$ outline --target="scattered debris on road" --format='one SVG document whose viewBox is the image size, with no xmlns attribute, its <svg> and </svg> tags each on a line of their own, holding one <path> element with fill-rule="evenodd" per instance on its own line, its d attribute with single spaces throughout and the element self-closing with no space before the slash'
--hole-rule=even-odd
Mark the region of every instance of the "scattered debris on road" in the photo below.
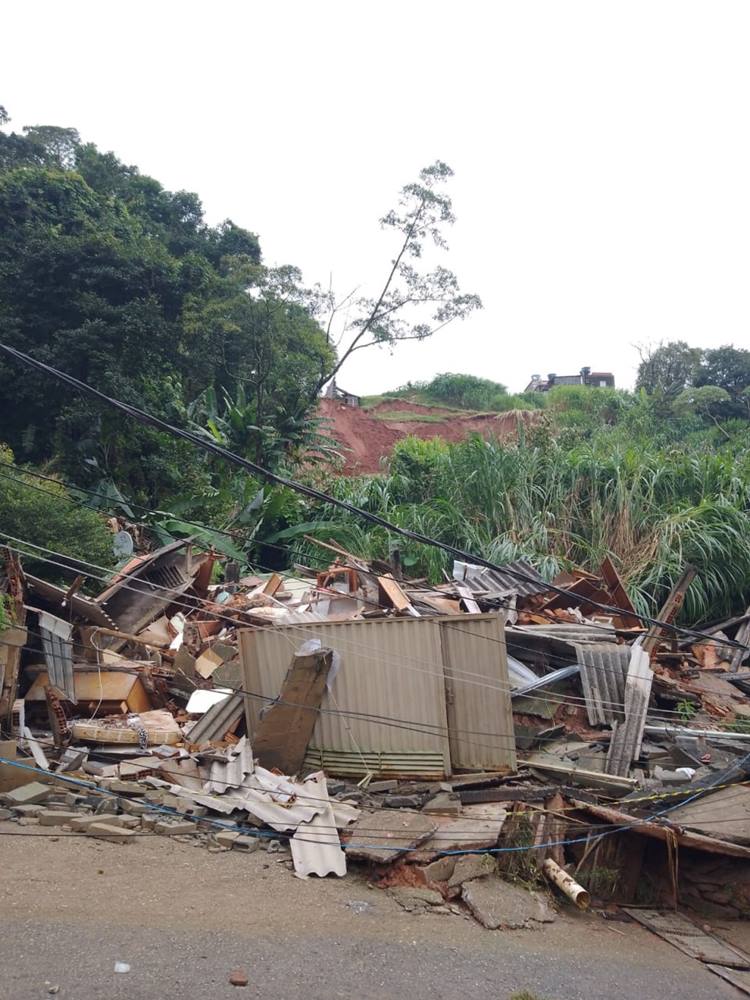
<svg viewBox="0 0 750 1000">
<path fill-rule="evenodd" d="M 750 681 L 747 615 L 680 635 L 669 628 L 695 575 L 688 567 L 654 623 L 643 625 L 609 559 L 596 574 L 574 571 L 549 583 L 522 560 L 493 571 L 456 561 L 452 578 L 439 585 L 404 578 L 399 563 L 368 562 L 326 542 L 335 558 L 326 571 L 260 575 L 212 584 L 217 554 L 186 540 L 131 558 L 98 595 L 84 597 L 80 576 L 68 590 L 25 573 L 9 552 L 0 584 L 12 620 L 0 635 L 0 820 L 124 846 L 143 836 L 174 837 L 215 852 L 263 850 L 285 854 L 298 877 L 346 876 L 348 863 L 366 866 L 371 884 L 389 892 L 409 913 L 470 914 L 488 929 L 541 927 L 564 905 L 608 907 L 616 905 L 660 934 L 689 936 L 693 952 L 697 932 L 670 930 L 637 904 L 707 906 L 713 915 L 750 916 Z M 736 970 L 720 947 L 705 947 L 702 962 Z M 245 987 L 248 976 L 235 969 L 229 982 Z"/>
</svg>

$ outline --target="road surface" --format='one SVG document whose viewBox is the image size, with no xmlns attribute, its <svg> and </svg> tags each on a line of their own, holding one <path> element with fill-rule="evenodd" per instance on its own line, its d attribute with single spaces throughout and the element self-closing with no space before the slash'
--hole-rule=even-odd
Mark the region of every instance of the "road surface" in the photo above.
<svg viewBox="0 0 750 1000">
<path fill-rule="evenodd" d="M 471 919 L 453 915 L 415 915 L 404 912 L 386 892 L 369 886 L 360 872 L 343 879 L 296 879 L 284 855 L 219 853 L 158 837 L 143 837 L 124 847 L 62 834 L 57 839 L 38 828 L 0 822 L 0 1000 L 42 1000 L 52 994 L 63 1000 L 271 1000 L 303 997 L 307 1000 L 407 998 L 411 1000 L 505 1000 L 523 989 L 543 1000 L 621 1000 L 625 996 L 648 1000 L 738 1000 L 737 991 L 638 925 L 605 923 L 597 914 L 562 913 L 555 923 L 536 931 L 486 931 Z M 250 979 L 245 989 L 229 985 L 229 974 L 240 966 Z M 114 973 L 115 961 L 129 964 L 129 973 Z"/>
</svg>

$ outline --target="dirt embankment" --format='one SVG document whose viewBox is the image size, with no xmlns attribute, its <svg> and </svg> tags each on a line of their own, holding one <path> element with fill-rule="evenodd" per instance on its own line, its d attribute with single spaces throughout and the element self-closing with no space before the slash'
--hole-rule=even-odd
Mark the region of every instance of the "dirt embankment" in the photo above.
<svg viewBox="0 0 750 1000">
<path fill-rule="evenodd" d="M 370 473 L 379 472 L 396 442 L 408 436 L 430 439 L 437 437 L 454 442 L 462 440 L 474 432 L 486 437 L 515 439 L 520 424 L 533 427 L 543 419 L 540 411 L 511 411 L 502 413 L 475 414 L 415 403 L 400 399 L 386 400 L 367 410 L 344 405 L 334 400 L 322 399 L 320 403 L 320 413 L 327 421 L 327 431 L 339 444 L 345 460 L 344 474 Z"/>
</svg>

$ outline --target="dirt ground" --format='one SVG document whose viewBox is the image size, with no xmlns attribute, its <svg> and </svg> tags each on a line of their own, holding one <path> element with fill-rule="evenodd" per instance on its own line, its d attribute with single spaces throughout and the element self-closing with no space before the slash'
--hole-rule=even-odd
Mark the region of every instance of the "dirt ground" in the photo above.
<svg viewBox="0 0 750 1000">
<path fill-rule="evenodd" d="M 320 414 L 328 423 L 327 432 L 340 443 L 345 462 L 344 472 L 349 474 L 378 472 L 396 442 L 407 436 L 414 436 L 424 439 L 439 437 L 447 441 L 460 441 L 473 433 L 504 438 L 516 437 L 519 417 L 515 411 L 497 414 L 473 414 L 415 403 L 400 399 L 386 400 L 367 410 L 351 407 L 329 399 L 321 399 Z M 538 413 L 524 411 L 523 421 L 539 419 Z M 396 418 L 399 413 L 404 413 L 404 420 Z M 420 422 L 419 416 L 429 418 Z M 382 414 L 387 414 L 389 419 L 383 419 Z"/>
<path fill-rule="evenodd" d="M 600 916 L 563 910 L 554 923 L 536 931 L 486 931 L 469 917 L 407 913 L 383 890 L 369 887 L 364 869 L 353 870 L 345 879 L 296 879 L 285 854 L 210 853 L 204 848 L 148 835 L 122 847 L 75 835 L 42 833 L 41 828 L 0 822 L 0 862 L 2 893 L 0 1000 L 38 1000 L 53 994 L 65 1000 L 240 1000 L 244 997 L 281 998 L 399 998 L 439 1000 L 465 995 L 480 1000 L 507 1000 L 516 991 L 527 990 L 540 1000 L 619 1000 L 625 994 L 644 1000 L 723 1000 L 740 994 L 705 969 L 635 924 L 604 922 Z M 238 966 L 246 970 L 250 984 L 245 989 L 229 985 L 229 973 Z M 131 965 L 127 974 L 113 972 L 117 961 Z M 742 938 L 746 927 L 733 929 Z"/>
</svg>

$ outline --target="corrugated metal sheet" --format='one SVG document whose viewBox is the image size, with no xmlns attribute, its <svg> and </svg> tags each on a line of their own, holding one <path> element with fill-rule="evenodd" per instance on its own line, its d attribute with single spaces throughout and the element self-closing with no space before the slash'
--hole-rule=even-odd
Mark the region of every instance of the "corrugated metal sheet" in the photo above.
<svg viewBox="0 0 750 1000">
<path fill-rule="evenodd" d="M 382 779 L 405 777 L 428 781 L 436 781 L 442 779 L 445 774 L 444 753 L 423 753 L 416 751 L 366 753 L 337 751 L 310 747 L 304 761 L 304 772 L 319 770 L 341 777 L 362 778 L 367 772 Z"/>
<path fill-rule="evenodd" d="M 343 878 L 346 873 L 346 856 L 341 846 L 334 813 L 328 794 L 325 775 L 320 772 L 307 778 L 304 784 L 309 791 L 310 796 L 318 800 L 321 810 L 311 821 L 301 823 L 289 843 L 291 849 L 295 872 L 300 876 L 305 877 L 313 873 L 322 878 L 331 873 Z"/>
<path fill-rule="evenodd" d="M 50 684 L 58 688 L 71 703 L 77 704 L 74 682 L 72 649 L 73 645 L 71 639 L 72 627 L 70 623 L 43 611 L 38 611 L 39 630 Z"/>
<path fill-rule="evenodd" d="M 210 707 L 191 729 L 186 737 L 190 744 L 198 744 L 221 739 L 227 731 L 242 715 L 244 708 L 244 696 L 240 693 L 236 693 Z"/>
<path fill-rule="evenodd" d="M 451 773 L 440 635 L 435 618 L 397 618 L 316 623 L 263 630 L 241 630 L 240 649 L 246 691 L 270 699 L 277 698 L 294 652 L 307 640 L 315 639 L 340 654 L 341 662 L 322 704 L 323 709 L 314 730 L 310 746 L 340 753 L 428 753 L 442 757 L 443 773 Z M 251 740 L 257 727 L 264 700 L 246 698 L 246 719 Z"/>
<path fill-rule="evenodd" d="M 582 686 L 587 709 L 588 720 L 591 725 L 608 725 L 623 718 L 623 706 L 626 676 L 630 657 L 630 646 L 618 644 L 616 632 L 612 628 L 581 625 L 574 622 L 533 626 L 519 626 L 508 628 L 506 638 L 512 652 L 525 658 L 527 654 L 533 657 L 534 665 L 543 669 L 546 661 L 556 665 L 566 656 L 576 660 L 579 666 Z"/>
<path fill-rule="evenodd" d="M 570 642 L 609 642 L 616 643 L 618 640 L 616 632 L 613 627 L 572 623 L 550 623 L 542 625 L 517 625 L 508 629 L 509 633 L 519 636 L 550 638 Z"/>
<path fill-rule="evenodd" d="M 498 570 L 494 570 L 459 561 L 454 561 L 453 578 L 469 587 L 475 598 L 489 600 L 518 595 L 528 596 L 547 592 L 550 586 L 531 565 L 523 560 L 519 560 L 506 564 Z"/>
<path fill-rule="evenodd" d="M 573 664 L 561 668 L 546 675 L 537 678 L 532 682 L 523 687 L 516 688 L 512 693 L 512 698 L 521 698 L 533 692 L 543 690 L 551 686 L 560 681 L 569 679 L 579 673 L 580 668 L 578 664 Z"/>
<path fill-rule="evenodd" d="M 623 709 L 625 689 L 625 682 L 631 655 L 631 647 L 626 645 L 616 645 L 610 642 L 574 643 L 580 670 L 583 691 L 587 709 L 588 720 L 591 725 L 602 725 L 611 724 L 624 718 Z"/>
<path fill-rule="evenodd" d="M 239 743 L 226 749 L 221 759 L 211 761 L 209 768 L 209 779 L 204 783 L 203 790 L 207 793 L 215 792 L 220 794 L 225 792 L 229 789 L 235 789 L 241 786 L 247 776 L 253 772 L 254 766 L 252 748 L 246 737 L 242 737 Z"/>
<path fill-rule="evenodd" d="M 341 664 L 324 699 L 308 752 L 307 763 L 340 774 L 364 774 L 368 769 L 380 774 L 418 774 L 434 776 L 451 773 L 451 747 L 448 737 L 444 648 L 448 648 L 453 674 L 454 715 L 467 724 L 453 727 L 481 733 L 478 737 L 455 733 L 455 737 L 492 747 L 493 764 L 479 766 L 515 767 L 515 758 L 507 671 L 502 638 L 502 615 L 490 614 L 420 618 L 400 618 L 317 623 L 239 632 L 245 690 L 261 697 L 246 699 L 247 728 L 252 739 L 264 700 L 277 697 L 293 654 L 306 640 L 315 639 L 340 654 Z M 466 750 L 454 738 L 455 766 L 476 766 L 463 763 L 470 756 L 487 752 L 479 746 Z M 457 626 L 444 646 L 442 631 L 445 624 Z M 478 675 L 467 678 L 460 671 Z"/>
<path fill-rule="evenodd" d="M 439 621 L 445 670 L 452 766 L 455 768 L 489 770 L 506 768 L 516 770 L 515 739 L 504 635 L 504 616 L 499 613 L 479 616 L 443 618 Z"/>
</svg>

